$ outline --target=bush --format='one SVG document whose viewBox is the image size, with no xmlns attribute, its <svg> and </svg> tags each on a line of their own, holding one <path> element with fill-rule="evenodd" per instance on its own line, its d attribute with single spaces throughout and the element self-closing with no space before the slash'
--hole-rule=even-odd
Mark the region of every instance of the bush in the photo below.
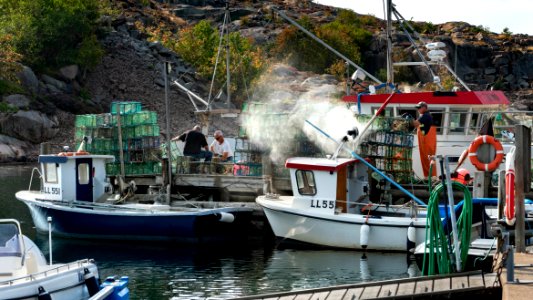
<svg viewBox="0 0 533 300">
<path fill-rule="evenodd" d="M 5 12 L 0 18 L 0 36 L 10 35 L 13 37 L 11 43 L 15 52 L 22 56 L 22 62 L 38 70 L 75 63 L 81 63 L 81 67 L 88 67 L 94 64 L 94 61 L 99 59 L 102 53 L 99 45 L 94 43 L 94 35 L 96 28 L 96 22 L 99 17 L 99 5 L 98 0 L 67 0 L 63 1 L 45 0 L 0 0 L 0 6 Z"/>
</svg>

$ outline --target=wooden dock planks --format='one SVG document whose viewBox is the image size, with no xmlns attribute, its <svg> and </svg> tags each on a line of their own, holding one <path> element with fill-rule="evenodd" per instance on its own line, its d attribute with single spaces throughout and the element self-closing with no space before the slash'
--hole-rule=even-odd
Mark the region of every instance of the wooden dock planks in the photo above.
<svg viewBox="0 0 533 300">
<path fill-rule="evenodd" d="M 241 300 L 263 299 L 274 300 L 348 300 L 379 299 L 424 298 L 442 295 L 453 298 L 454 294 L 479 291 L 485 291 L 489 289 L 499 288 L 499 285 L 494 285 L 496 274 L 485 274 L 480 271 L 478 272 L 470 272 L 455 274 L 424 277 L 419 277 L 403 279 L 345 285 L 289 292 L 285 292 L 235 298 Z"/>
</svg>

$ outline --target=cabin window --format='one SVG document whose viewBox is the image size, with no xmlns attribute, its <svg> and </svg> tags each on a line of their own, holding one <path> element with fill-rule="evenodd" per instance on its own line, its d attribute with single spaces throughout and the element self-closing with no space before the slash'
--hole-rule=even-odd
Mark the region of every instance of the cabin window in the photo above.
<svg viewBox="0 0 533 300">
<path fill-rule="evenodd" d="M 450 112 L 449 125 L 449 133 L 452 134 L 464 134 L 465 130 L 467 111 L 465 110 L 453 110 Z"/>
<path fill-rule="evenodd" d="M 85 184 L 89 184 L 90 181 L 89 164 L 85 163 L 80 163 L 78 166 L 78 183 L 82 185 Z"/>
<path fill-rule="evenodd" d="M 48 183 L 56 183 L 58 182 L 57 169 L 57 165 L 54 163 L 46 163 L 44 164 L 45 176 L 45 182 Z"/>
<path fill-rule="evenodd" d="M 469 128 L 468 129 L 468 134 L 478 134 L 479 129 L 480 125 L 480 113 L 472 113 L 472 115 Z"/>
<path fill-rule="evenodd" d="M 316 186 L 313 172 L 312 171 L 302 170 L 297 170 L 296 173 L 296 179 L 298 190 L 298 192 L 302 195 L 315 195 L 316 193 Z"/>
</svg>

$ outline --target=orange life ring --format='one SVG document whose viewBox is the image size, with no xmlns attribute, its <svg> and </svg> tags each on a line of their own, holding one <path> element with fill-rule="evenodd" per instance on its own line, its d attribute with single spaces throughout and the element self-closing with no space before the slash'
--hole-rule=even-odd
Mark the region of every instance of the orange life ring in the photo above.
<svg viewBox="0 0 533 300">
<path fill-rule="evenodd" d="M 483 135 L 477 137 L 470 145 L 468 149 L 468 155 L 473 166 L 475 166 L 477 170 L 482 171 L 491 172 L 495 170 L 503 160 L 504 154 L 503 147 L 501 143 L 496 139 L 492 136 L 487 135 Z M 493 160 L 489 163 L 484 163 L 480 162 L 477 156 L 477 151 L 481 144 L 489 144 L 493 146 L 496 150 L 496 154 Z"/>
<path fill-rule="evenodd" d="M 62 152 L 58 153 L 58 156 L 75 156 L 90 155 L 90 153 L 86 151 L 78 151 L 74 152 Z"/>
<path fill-rule="evenodd" d="M 73 156 L 73 152 L 61 152 L 57 154 L 59 155 L 57 156 Z"/>
</svg>

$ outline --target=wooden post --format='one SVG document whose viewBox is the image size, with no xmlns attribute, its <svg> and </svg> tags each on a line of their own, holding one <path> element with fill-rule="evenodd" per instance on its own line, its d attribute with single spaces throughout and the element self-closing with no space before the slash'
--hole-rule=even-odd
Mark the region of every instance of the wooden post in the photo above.
<svg viewBox="0 0 533 300">
<path fill-rule="evenodd" d="M 525 156 L 526 153 L 530 153 L 530 129 L 522 125 L 517 125 L 515 128 L 515 144 L 516 148 L 515 153 L 515 209 L 516 216 L 515 231 L 515 239 L 516 251 L 519 253 L 525 253 L 526 248 L 525 243 L 525 205 L 524 203 L 525 179 L 529 177 L 525 175 L 524 165 L 525 167 L 530 165 L 531 156 Z M 527 172 L 531 172 L 528 166 Z M 529 180 L 526 184 L 530 185 Z"/>
</svg>

